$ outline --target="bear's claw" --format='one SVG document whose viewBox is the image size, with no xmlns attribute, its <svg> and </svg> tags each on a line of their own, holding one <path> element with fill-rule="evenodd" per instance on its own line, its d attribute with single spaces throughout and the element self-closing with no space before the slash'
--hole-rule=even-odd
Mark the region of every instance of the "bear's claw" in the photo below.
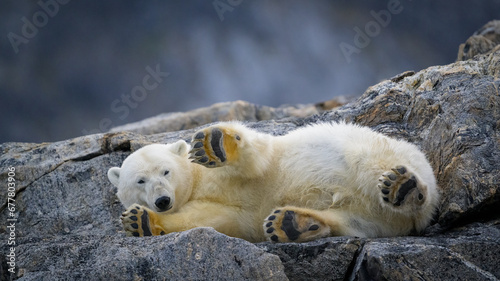
<svg viewBox="0 0 500 281">
<path fill-rule="evenodd" d="M 328 236 L 330 232 L 330 228 L 326 225 L 309 215 L 298 210 L 275 209 L 269 217 L 267 217 L 264 223 L 264 232 L 269 241 L 278 242 L 300 242 L 309 241 Z"/>
<path fill-rule="evenodd" d="M 421 186 L 414 175 L 404 166 L 398 166 L 384 173 L 383 173 L 379 180 L 378 186 L 381 191 L 383 201 L 393 205 L 393 206 L 398 207 L 407 202 L 412 201 L 418 205 L 421 205 L 425 200 L 425 188 Z M 417 189 L 417 193 L 413 191 Z"/>
</svg>

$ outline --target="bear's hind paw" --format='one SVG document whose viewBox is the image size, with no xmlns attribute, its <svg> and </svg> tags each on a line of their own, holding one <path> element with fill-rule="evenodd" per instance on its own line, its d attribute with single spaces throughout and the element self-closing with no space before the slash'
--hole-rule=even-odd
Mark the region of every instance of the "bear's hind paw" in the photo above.
<svg viewBox="0 0 500 281">
<path fill-rule="evenodd" d="M 383 201 L 395 207 L 399 207 L 403 205 L 411 202 L 418 206 L 422 205 L 425 201 L 426 188 L 418 181 L 414 174 L 409 171 L 405 166 L 398 166 L 389 171 L 383 173 L 379 180 L 378 188 L 380 188 Z"/>
<path fill-rule="evenodd" d="M 288 208 L 274 210 L 269 217 L 267 217 L 264 223 L 264 233 L 269 241 L 278 242 L 300 242 L 311 241 L 320 238 L 329 236 L 330 232 L 330 227 L 314 218 L 305 212 L 301 212 L 298 208 L 291 210 Z"/>
</svg>

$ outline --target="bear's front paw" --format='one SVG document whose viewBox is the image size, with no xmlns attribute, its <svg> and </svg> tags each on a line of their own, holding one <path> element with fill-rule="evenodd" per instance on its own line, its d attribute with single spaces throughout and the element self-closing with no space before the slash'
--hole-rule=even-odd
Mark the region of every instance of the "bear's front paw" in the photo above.
<svg viewBox="0 0 500 281">
<path fill-rule="evenodd" d="M 412 203 L 417 206 L 421 205 L 425 202 L 426 196 L 426 187 L 420 184 L 414 174 L 409 171 L 405 166 L 397 166 L 390 171 L 383 173 L 379 180 L 378 186 L 381 191 L 383 201 L 396 207 L 399 207 L 404 204 Z"/>
<path fill-rule="evenodd" d="M 267 217 L 264 223 L 264 233 L 269 241 L 278 242 L 300 242 L 311 241 L 320 238 L 329 236 L 330 232 L 330 227 L 323 223 L 306 212 L 304 212 L 297 208 L 293 210 L 289 208 L 275 209 L 269 217 Z"/>
<path fill-rule="evenodd" d="M 123 226 L 127 236 L 133 236 L 140 237 L 144 236 L 161 235 L 165 234 L 164 231 L 157 227 L 151 223 L 151 216 L 157 215 L 152 211 L 144 207 L 137 204 L 135 204 L 130 207 L 122 214 L 121 219 Z"/>
<path fill-rule="evenodd" d="M 222 167 L 236 158 L 238 154 L 238 144 L 241 140 L 240 135 L 228 128 L 221 126 L 211 126 L 195 133 L 191 142 L 192 146 L 190 153 L 190 159 L 193 159 L 193 162 L 209 168 Z"/>
</svg>

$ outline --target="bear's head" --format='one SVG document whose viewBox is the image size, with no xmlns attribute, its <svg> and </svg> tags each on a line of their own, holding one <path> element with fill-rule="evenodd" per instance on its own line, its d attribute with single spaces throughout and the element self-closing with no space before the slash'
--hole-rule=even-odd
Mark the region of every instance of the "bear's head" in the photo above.
<svg viewBox="0 0 500 281">
<path fill-rule="evenodd" d="M 192 165 L 189 161 L 188 156 L 189 145 L 182 140 L 172 144 L 152 144 L 141 148 L 126 158 L 121 167 L 113 167 L 108 170 L 108 177 L 111 183 L 118 188 L 117 195 L 123 205 L 127 208 L 136 203 L 144 206 L 158 212 L 175 211 L 183 205 L 188 199 L 192 191 L 192 177 L 191 173 Z"/>
</svg>

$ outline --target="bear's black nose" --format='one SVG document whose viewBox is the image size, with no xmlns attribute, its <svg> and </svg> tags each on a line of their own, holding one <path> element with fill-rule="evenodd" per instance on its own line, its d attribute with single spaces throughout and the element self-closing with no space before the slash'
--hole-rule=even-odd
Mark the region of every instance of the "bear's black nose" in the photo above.
<svg viewBox="0 0 500 281">
<path fill-rule="evenodd" d="M 155 201 L 155 204 L 160 211 L 165 211 L 169 209 L 170 201 L 171 201 L 170 197 L 164 196 L 163 196 L 159 198 Z"/>
</svg>

